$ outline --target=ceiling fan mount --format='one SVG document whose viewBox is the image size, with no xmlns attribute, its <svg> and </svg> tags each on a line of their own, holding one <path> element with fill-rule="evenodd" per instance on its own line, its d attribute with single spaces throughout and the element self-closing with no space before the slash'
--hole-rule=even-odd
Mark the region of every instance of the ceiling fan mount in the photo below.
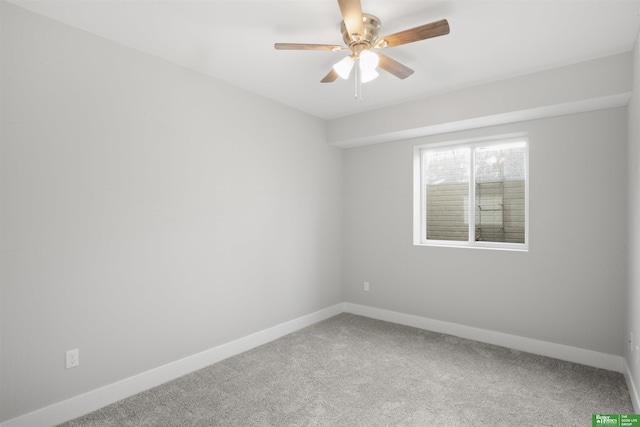
<svg viewBox="0 0 640 427">
<path fill-rule="evenodd" d="M 350 34 L 343 19 L 340 26 L 344 43 L 354 52 L 359 52 L 365 49 L 368 49 L 372 47 L 377 39 L 381 24 L 380 19 L 373 15 L 364 13 L 362 14 L 363 20 L 363 34 Z"/>
</svg>

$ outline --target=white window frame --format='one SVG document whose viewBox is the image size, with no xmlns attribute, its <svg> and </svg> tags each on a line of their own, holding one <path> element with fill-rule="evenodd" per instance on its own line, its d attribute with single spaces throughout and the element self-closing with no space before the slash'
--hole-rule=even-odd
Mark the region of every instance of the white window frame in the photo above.
<svg viewBox="0 0 640 427">
<path fill-rule="evenodd" d="M 421 246 L 472 248 L 517 251 L 528 251 L 529 246 L 529 141 L 526 134 L 516 134 L 507 136 L 496 136 L 484 138 L 419 145 L 414 147 L 414 191 L 413 198 L 414 202 L 413 241 L 414 245 Z M 470 148 L 470 171 L 468 204 L 471 208 L 475 199 L 475 170 L 473 149 L 478 147 L 506 145 L 521 142 L 525 142 L 525 243 L 492 242 L 484 241 L 475 241 L 475 209 L 468 208 L 469 241 L 432 240 L 426 238 L 426 191 L 425 174 L 422 169 L 424 164 L 423 157 L 424 152 L 445 147 L 455 148 L 459 147 Z"/>
</svg>

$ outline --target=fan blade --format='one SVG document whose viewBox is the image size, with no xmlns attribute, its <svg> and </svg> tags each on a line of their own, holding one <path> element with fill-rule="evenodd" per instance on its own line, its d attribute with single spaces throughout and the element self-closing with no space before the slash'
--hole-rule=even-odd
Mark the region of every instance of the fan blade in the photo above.
<svg viewBox="0 0 640 427">
<path fill-rule="evenodd" d="M 274 45 L 275 49 L 280 50 L 320 50 L 341 51 L 347 48 L 337 45 L 312 44 L 286 43 L 275 43 Z"/>
<path fill-rule="evenodd" d="M 378 52 L 377 54 L 380 60 L 379 63 L 379 67 L 399 78 L 403 80 L 415 72 L 408 67 L 389 57 Z"/>
<path fill-rule="evenodd" d="M 343 18 L 346 27 L 351 39 L 355 41 L 353 35 L 356 34 L 360 37 L 364 37 L 364 27 L 362 10 L 360 0 L 338 0 L 338 2 Z"/>
<path fill-rule="evenodd" d="M 333 69 L 331 69 L 331 70 L 321 81 L 321 83 L 327 83 L 334 82 L 339 76 L 337 72 Z"/>
<path fill-rule="evenodd" d="M 450 30 L 448 20 L 444 19 L 439 21 L 434 22 L 383 37 L 376 43 L 376 47 L 389 47 L 401 45 L 426 39 L 449 34 Z"/>
</svg>

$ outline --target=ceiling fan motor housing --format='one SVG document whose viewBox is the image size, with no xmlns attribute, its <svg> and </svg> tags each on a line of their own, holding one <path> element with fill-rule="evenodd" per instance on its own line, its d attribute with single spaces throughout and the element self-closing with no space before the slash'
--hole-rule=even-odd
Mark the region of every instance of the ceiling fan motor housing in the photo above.
<svg viewBox="0 0 640 427">
<path fill-rule="evenodd" d="M 377 38 L 379 30 L 382 22 L 374 15 L 363 13 L 364 34 L 360 35 L 359 40 L 353 40 L 346 27 L 344 21 L 341 22 L 341 30 L 344 42 L 355 52 L 359 52 L 372 46 Z"/>
</svg>

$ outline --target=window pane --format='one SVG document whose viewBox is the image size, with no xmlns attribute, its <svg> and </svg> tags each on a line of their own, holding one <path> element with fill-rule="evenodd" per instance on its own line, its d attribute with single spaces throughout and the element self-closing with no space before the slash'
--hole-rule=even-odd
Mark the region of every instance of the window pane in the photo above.
<svg viewBox="0 0 640 427">
<path fill-rule="evenodd" d="M 508 242 L 513 243 L 524 243 L 525 237 L 525 181 L 526 149 L 524 142 L 515 144 L 483 148 L 479 147 L 474 150 L 475 160 L 475 203 L 476 241 Z"/>
<path fill-rule="evenodd" d="M 468 216 L 470 153 L 470 148 L 457 148 L 425 152 L 424 161 L 426 192 L 426 238 L 430 240 L 444 240 L 469 241 Z"/>
</svg>

